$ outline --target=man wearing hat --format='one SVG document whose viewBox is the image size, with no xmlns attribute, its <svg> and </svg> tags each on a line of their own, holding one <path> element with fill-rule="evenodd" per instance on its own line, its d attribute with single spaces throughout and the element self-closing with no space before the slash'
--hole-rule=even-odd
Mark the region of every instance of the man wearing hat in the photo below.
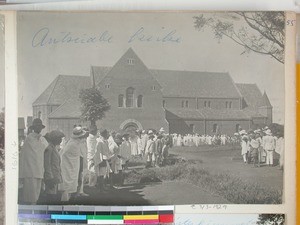
<svg viewBox="0 0 300 225">
<path fill-rule="evenodd" d="M 78 126 L 74 128 L 70 139 L 64 148 L 61 152 L 61 167 L 63 182 L 59 186 L 59 190 L 63 191 L 61 201 L 69 201 L 73 197 L 74 197 L 78 190 L 79 183 L 80 163 L 80 157 L 82 157 L 82 139 L 86 139 L 88 133 L 81 127 Z"/>
<path fill-rule="evenodd" d="M 275 138 L 273 137 L 270 129 L 267 129 L 265 132 L 266 135 L 263 137 L 262 141 L 263 147 L 266 152 L 267 156 L 266 157 L 266 164 L 269 166 L 273 166 L 273 155 L 275 148 Z"/>
<path fill-rule="evenodd" d="M 155 149 L 154 134 L 152 130 L 149 130 L 148 135 L 148 139 L 145 151 L 146 159 L 146 167 L 151 167 L 153 158 L 152 158 L 155 151 Z"/>
<path fill-rule="evenodd" d="M 30 128 L 33 132 L 28 135 L 25 140 L 22 148 L 20 152 L 20 167 L 19 176 L 23 181 L 23 195 L 22 202 L 28 204 L 36 204 L 39 197 L 42 183 L 42 180 L 44 176 L 44 152 L 48 144 L 44 137 L 40 133 L 45 127 L 40 118 L 35 118 Z"/>
</svg>

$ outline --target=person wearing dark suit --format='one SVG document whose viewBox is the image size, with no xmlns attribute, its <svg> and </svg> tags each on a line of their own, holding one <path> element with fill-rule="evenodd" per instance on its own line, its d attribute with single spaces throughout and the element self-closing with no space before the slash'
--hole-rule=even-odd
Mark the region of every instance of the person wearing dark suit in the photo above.
<svg viewBox="0 0 300 225">
<path fill-rule="evenodd" d="M 55 130 L 56 131 L 51 131 L 48 136 L 48 140 L 49 144 L 44 153 L 44 174 L 45 192 L 47 200 L 47 203 L 52 202 L 58 202 L 60 198 L 58 191 L 58 184 L 62 183 L 61 166 L 61 159 L 59 154 L 58 149 L 60 146 L 60 144 L 64 135 L 62 132 Z"/>
</svg>

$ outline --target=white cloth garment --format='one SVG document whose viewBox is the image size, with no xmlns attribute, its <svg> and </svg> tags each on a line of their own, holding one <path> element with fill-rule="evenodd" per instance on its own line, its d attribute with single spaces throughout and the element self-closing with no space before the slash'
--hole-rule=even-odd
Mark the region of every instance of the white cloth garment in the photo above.
<svg viewBox="0 0 300 225">
<path fill-rule="evenodd" d="M 61 152 L 61 168 L 63 183 L 59 184 L 59 190 L 63 191 L 68 194 L 69 193 L 75 193 L 77 190 L 78 184 L 78 180 L 80 165 L 80 157 L 82 152 L 80 139 L 77 139 L 71 138 L 67 143 L 63 150 Z"/>
</svg>

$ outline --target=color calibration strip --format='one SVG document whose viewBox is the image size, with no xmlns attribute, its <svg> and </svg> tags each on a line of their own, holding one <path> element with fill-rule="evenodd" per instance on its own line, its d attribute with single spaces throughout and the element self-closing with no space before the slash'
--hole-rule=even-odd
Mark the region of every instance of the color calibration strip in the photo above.
<svg viewBox="0 0 300 225">
<path fill-rule="evenodd" d="M 125 207 L 116 207 L 94 206 L 41 206 L 19 205 L 19 212 L 18 216 L 19 222 L 27 222 L 52 223 L 65 223 L 88 224 L 172 224 L 174 221 L 174 206 L 147 206 Z"/>
</svg>

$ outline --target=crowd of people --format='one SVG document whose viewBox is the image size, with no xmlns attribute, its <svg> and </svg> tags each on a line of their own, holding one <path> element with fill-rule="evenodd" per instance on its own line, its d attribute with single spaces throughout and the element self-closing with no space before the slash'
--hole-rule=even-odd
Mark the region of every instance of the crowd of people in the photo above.
<svg viewBox="0 0 300 225">
<path fill-rule="evenodd" d="M 200 135 L 196 133 L 194 134 L 187 134 L 183 135 L 174 133 L 173 135 L 172 133 L 173 142 L 173 146 L 182 146 L 191 147 L 195 146 L 198 147 L 202 145 L 220 145 L 235 144 L 239 143 L 239 138 L 235 136 L 231 136 L 223 134 L 207 135 Z"/>
<path fill-rule="evenodd" d="M 36 118 L 30 127 L 30 131 L 20 149 L 20 173 L 19 173 L 21 193 L 20 198 L 20 203 L 31 204 L 35 204 L 43 198 L 48 203 L 68 202 L 75 199 L 79 196 L 87 196 L 83 189 L 84 183 L 84 178 L 87 177 L 87 184 L 92 187 L 101 192 L 110 189 L 117 188 L 123 184 L 124 180 L 123 171 L 126 170 L 128 163 L 133 157 L 145 160 L 146 167 L 161 166 L 165 165 L 168 155 L 168 150 L 172 145 L 172 137 L 165 133 L 163 127 L 157 132 L 153 130 L 143 131 L 138 130 L 124 133 L 110 132 L 105 129 L 98 129 L 96 125 L 91 125 L 88 129 L 76 124 L 69 140 L 65 140 L 65 134 L 58 130 L 54 130 L 42 136 L 41 132 L 45 127 L 40 119 Z"/>
<path fill-rule="evenodd" d="M 243 129 L 232 137 L 225 135 L 200 135 L 196 134 L 178 135 L 176 134 L 168 135 L 162 127 L 157 133 L 155 130 L 134 130 L 127 132 L 110 132 L 105 129 L 98 129 L 96 125 L 91 125 L 88 129 L 79 125 L 75 125 L 69 140 L 66 140 L 65 134 L 58 130 L 54 130 L 42 136 L 42 131 L 45 127 L 40 119 L 33 119 L 33 123 L 27 136 L 20 149 L 20 170 L 19 174 L 21 191 L 20 202 L 27 204 L 35 204 L 41 199 L 41 195 L 46 200 L 47 204 L 72 201 L 78 197 L 87 195 L 84 191 L 83 187 L 85 182 L 89 186 L 101 192 L 116 188 L 122 186 L 124 181 L 124 170 L 126 170 L 129 162 L 133 159 L 138 159 L 144 162 L 146 168 L 163 166 L 167 163 L 169 148 L 176 146 L 190 146 L 240 144 L 241 148 L 241 154 L 245 163 L 253 163 L 253 166 L 258 167 L 264 162 L 269 166 L 274 165 L 274 151 L 280 155 L 279 165 L 283 169 L 284 145 L 283 132 L 278 132 L 274 136 L 268 127 L 247 132 Z"/>
<path fill-rule="evenodd" d="M 260 167 L 263 162 L 268 166 L 274 166 L 274 151 L 279 155 L 279 168 L 283 170 L 284 162 L 284 140 L 283 131 L 279 131 L 274 134 L 273 135 L 271 131 L 267 126 L 263 129 L 251 130 L 247 132 L 245 130 L 241 130 L 240 132 L 235 134 L 240 140 L 242 151 L 241 149 L 241 154 L 243 158 L 244 163 L 252 163 L 254 167 Z"/>
</svg>

